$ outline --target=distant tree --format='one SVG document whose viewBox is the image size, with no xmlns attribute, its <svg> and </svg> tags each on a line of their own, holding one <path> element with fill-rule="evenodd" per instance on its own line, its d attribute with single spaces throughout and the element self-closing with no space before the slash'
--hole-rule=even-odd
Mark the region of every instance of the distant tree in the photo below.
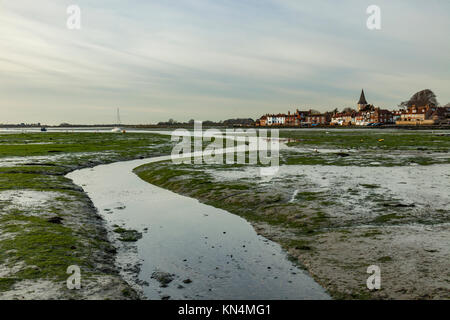
<svg viewBox="0 0 450 320">
<path fill-rule="evenodd" d="M 313 114 L 320 114 L 320 112 L 319 111 L 314 109 L 310 109 L 310 113 Z"/>
<path fill-rule="evenodd" d="M 399 104 L 399 107 L 404 107 L 408 108 L 414 105 L 418 107 L 424 106 L 428 104 L 436 106 L 439 106 L 439 104 L 434 93 L 434 92 L 429 89 L 425 89 L 414 94 L 410 99 Z"/>
<path fill-rule="evenodd" d="M 355 109 L 348 107 L 347 107 L 343 109 L 343 113 L 351 113 L 356 111 Z"/>
<path fill-rule="evenodd" d="M 168 120 L 168 124 L 172 125 L 173 124 L 177 122 L 175 120 L 171 118 L 171 119 Z"/>
<path fill-rule="evenodd" d="M 338 108 L 336 108 L 331 111 L 331 112 L 333 115 L 338 113 L 339 112 Z"/>
<path fill-rule="evenodd" d="M 228 125 L 231 126 L 235 125 L 240 126 L 249 126 L 254 124 L 254 120 L 250 118 L 238 118 L 236 119 L 228 119 L 224 121 L 223 122 L 224 125 Z"/>
</svg>

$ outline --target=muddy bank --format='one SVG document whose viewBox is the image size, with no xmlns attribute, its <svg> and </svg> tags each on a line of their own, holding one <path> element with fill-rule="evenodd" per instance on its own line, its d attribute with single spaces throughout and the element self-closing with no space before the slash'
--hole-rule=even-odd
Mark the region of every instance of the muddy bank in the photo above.
<svg viewBox="0 0 450 320">
<path fill-rule="evenodd" d="M 326 288 L 335 299 L 450 299 L 450 290 L 448 264 L 450 257 L 450 251 L 448 246 L 450 230 L 450 223 L 432 226 L 415 225 L 395 226 L 390 226 L 378 228 L 372 226 L 353 229 L 351 228 L 321 232 L 315 235 L 289 237 L 288 242 L 293 240 L 307 245 L 285 246 L 289 253 L 298 259 L 320 284 Z M 253 222 L 256 230 L 267 237 L 280 242 L 286 241 L 286 230 L 263 223 Z M 369 276 L 366 272 L 368 265 L 378 265 L 381 270 L 381 290 L 373 291 L 367 290 L 366 281 Z"/>
<path fill-rule="evenodd" d="M 73 185 L 72 190 L 56 191 L 12 190 L 0 192 L 0 199 L 2 210 L 0 217 L 0 247 L 2 251 L 0 255 L 0 299 L 134 299 L 139 296 L 120 276 L 114 263 L 116 248 L 109 243 L 104 223 L 90 200 L 83 192 Z M 81 290 L 71 290 L 67 288 L 66 281 L 69 276 L 66 271 L 70 265 L 78 265 L 81 270 Z"/>
</svg>

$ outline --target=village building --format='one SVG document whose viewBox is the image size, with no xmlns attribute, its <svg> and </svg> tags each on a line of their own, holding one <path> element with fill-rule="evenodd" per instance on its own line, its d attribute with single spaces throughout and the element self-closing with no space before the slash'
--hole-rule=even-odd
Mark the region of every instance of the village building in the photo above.
<svg viewBox="0 0 450 320">
<path fill-rule="evenodd" d="M 351 109 L 347 112 L 333 112 L 318 113 L 311 110 L 305 111 L 301 111 L 297 109 L 294 113 L 289 112 L 286 114 L 266 114 L 256 121 L 256 126 L 287 126 L 291 127 L 325 125 L 345 125 L 367 126 L 389 124 L 406 125 L 427 124 L 431 125 L 436 124 L 450 123 L 450 106 L 440 107 L 433 105 L 419 106 L 421 107 L 412 106 L 405 110 L 399 110 L 391 111 L 377 107 L 367 102 L 365 95 L 364 89 L 362 89 L 359 100 L 356 105 L 358 110 Z"/>
<path fill-rule="evenodd" d="M 286 120 L 286 115 L 284 114 L 267 114 L 266 117 L 267 118 L 266 125 L 269 126 L 282 126 L 285 124 Z"/>
<path fill-rule="evenodd" d="M 347 113 L 341 112 L 343 113 L 337 113 L 332 116 L 331 120 L 331 124 L 334 125 L 346 126 L 351 125 L 353 124 L 355 120 L 355 113 Z"/>
<path fill-rule="evenodd" d="M 368 103 L 365 97 L 364 89 L 361 92 L 360 98 L 357 104 L 357 112 L 337 113 L 333 116 L 331 120 L 331 124 L 338 125 L 350 125 L 365 126 L 377 124 L 384 124 L 393 123 L 393 115 L 391 111 L 380 108 Z"/>
<path fill-rule="evenodd" d="M 394 123 L 393 119 L 393 115 L 391 111 L 384 109 L 378 109 L 378 111 L 375 116 L 376 116 L 376 123 L 385 124 L 389 124 Z"/>
<path fill-rule="evenodd" d="M 293 114 L 289 113 L 291 112 L 289 111 L 285 118 L 285 125 L 288 126 L 296 126 L 300 125 L 300 121 L 295 113 Z"/>
<path fill-rule="evenodd" d="M 400 115 L 400 117 L 396 122 L 397 125 L 432 125 L 441 123 L 446 122 L 446 109 L 443 107 L 438 107 L 431 104 L 426 104 L 428 105 L 418 107 L 414 105 L 403 111 Z"/>
<path fill-rule="evenodd" d="M 360 126 L 364 126 L 376 124 L 388 124 L 393 123 L 393 114 L 390 110 L 381 109 L 372 105 L 366 105 L 363 109 L 355 114 L 354 120 L 354 124 Z"/>
<path fill-rule="evenodd" d="M 444 107 L 445 111 L 445 117 L 446 119 L 450 119 L 450 106 L 446 106 Z"/>
<path fill-rule="evenodd" d="M 259 119 L 256 120 L 255 125 L 258 126 L 267 126 L 267 116 L 265 115 L 263 116 Z"/>
<path fill-rule="evenodd" d="M 301 111 L 297 109 L 295 113 L 296 116 L 299 122 L 299 124 L 305 123 L 306 122 L 306 118 L 309 113 L 310 113 L 310 109 L 309 111 Z"/>
<path fill-rule="evenodd" d="M 315 125 L 325 125 L 330 123 L 331 121 L 331 115 L 330 113 L 316 114 L 310 112 L 307 116 L 306 114 L 305 122 L 308 124 Z"/>
<path fill-rule="evenodd" d="M 366 126 L 372 123 L 375 123 L 376 113 L 378 108 L 375 107 L 366 103 L 364 106 L 358 103 L 358 111 L 354 116 L 354 120 L 353 124 L 355 125 L 362 126 Z M 363 98 L 363 94 L 362 92 L 362 96 Z"/>
<path fill-rule="evenodd" d="M 256 126 L 299 126 L 311 124 L 327 124 L 331 120 L 328 113 L 324 114 L 312 114 L 311 110 L 307 111 L 301 111 L 297 109 L 295 113 L 291 113 L 289 110 L 287 114 L 268 114 L 264 115 L 256 121 Z"/>
<path fill-rule="evenodd" d="M 394 110 L 392 113 L 392 119 L 393 123 L 395 123 L 401 119 L 401 116 L 404 112 L 404 110 Z"/>
</svg>

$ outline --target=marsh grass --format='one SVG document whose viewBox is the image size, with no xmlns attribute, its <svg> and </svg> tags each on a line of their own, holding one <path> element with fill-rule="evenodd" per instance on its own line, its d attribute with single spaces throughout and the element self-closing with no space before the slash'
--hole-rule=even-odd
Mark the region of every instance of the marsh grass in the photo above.
<svg viewBox="0 0 450 320">
<path fill-rule="evenodd" d="M 0 134 L 0 160 L 7 158 L 6 166 L 0 167 L 0 191 L 16 191 L 31 190 L 35 192 L 51 191 L 58 192 L 58 196 L 38 208 L 20 207 L 8 201 L 1 201 L 0 230 L 2 237 L 0 241 L 0 264 L 12 270 L 16 265 L 15 271 L 0 279 L 0 291 L 8 291 L 17 283 L 24 280 L 45 279 L 62 283 L 68 276 L 66 272 L 68 266 L 77 265 L 82 267 L 84 279 L 103 272 L 96 269 L 98 255 L 102 252 L 113 252 L 113 247 L 100 235 L 94 233 L 91 225 L 64 225 L 64 218 L 62 224 L 49 222 L 49 215 L 60 217 L 70 214 L 74 217 L 80 216 L 80 223 L 88 217 L 92 208 L 87 204 L 89 200 L 82 190 L 64 175 L 76 169 L 104 163 L 168 154 L 172 147 L 169 137 L 145 133 L 141 134 L 81 133 L 29 133 L 25 134 Z M 124 241 L 133 241 L 127 232 L 124 236 Z"/>
</svg>

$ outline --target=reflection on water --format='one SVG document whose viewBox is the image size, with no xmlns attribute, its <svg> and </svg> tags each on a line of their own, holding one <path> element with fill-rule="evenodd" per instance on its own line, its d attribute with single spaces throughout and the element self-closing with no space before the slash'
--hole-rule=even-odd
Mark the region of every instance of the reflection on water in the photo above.
<svg viewBox="0 0 450 320">
<path fill-rule="evenodd" d="M 148 283 L 143 289 L 146 296 L 150 299 L 158 299 L 169 296 L 173 299 L 329 299 L 328 295 L 311 277 L 291 263 L 278 245 L 256 234 L 250 224 L 241 218 L 219 209 L 199 203 L 197 200 L 181 196 L 144 182 L 131 172 L 134 167 L 151 161 L 145 159 L 99 166 L 95 168 L 76 171 L 67 176 L 83 187 L 110 226 L 117 224 L 143 232 L 143 237 L 137 243 L 137 254 L 142 263 L 139 279 Z M 175 275 L 173 281 L 163 289 L 156 280 L 151 278 L 152 273 L 159 270 Z M 118 260 L 124 264 L 134 253 L 119 249 Z"/>
</svg>

